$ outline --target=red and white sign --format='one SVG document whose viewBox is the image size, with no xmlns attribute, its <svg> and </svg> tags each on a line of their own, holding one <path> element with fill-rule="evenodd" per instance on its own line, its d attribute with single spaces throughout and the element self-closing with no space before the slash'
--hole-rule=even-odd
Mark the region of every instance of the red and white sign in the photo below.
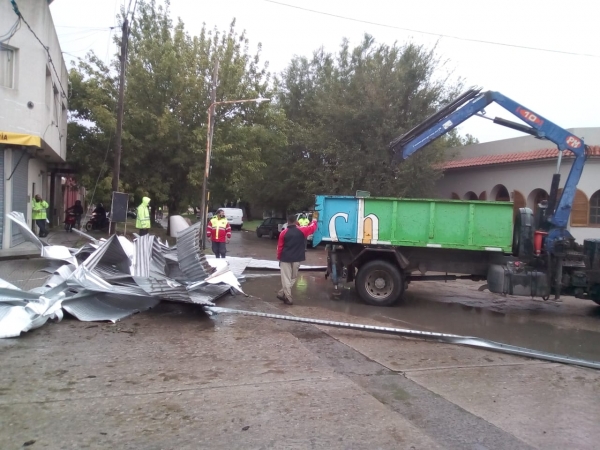
<svg viewBox="0 0 600 450">
<path fill-rule="evenodd" d="M 566 144 L 569 146 L 573 148 L 577 148 L 581 147 L 582 144 L 580 139 L 574 136 L 569 136 L 566 140 Z"/>
<path fill-rule="evenodd" d="M 543 124 L 543 120 L 542 120 L 535 114 L 530 111 L 524 109 L 520 107 L 517 108 L 517 113 L 524 118 L 524 119 L 537 125 L 541 125 Z"/>
</svg>

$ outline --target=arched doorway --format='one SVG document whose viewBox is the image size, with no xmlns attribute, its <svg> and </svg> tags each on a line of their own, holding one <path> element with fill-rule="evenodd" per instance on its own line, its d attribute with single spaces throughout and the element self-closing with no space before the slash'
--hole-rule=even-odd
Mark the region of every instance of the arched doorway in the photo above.
<svg viewBox="0 0 600 450">
<path fill-rule="evenodd" d="M 478 200 L 478 197 L 476 193 L 471 191 L 468 192 L 463 196 L 464 200 Z"/>
<path fill-rule="evenodd" d="M 508 190 L 504 185 L 500 184 L 494 187 L 491 192 L 490 199 L 493 201 L 510 201 L 510 196 Z"/>
<path fill-rule="evenodd" d="M 520 208 L 522 208 L 526 207 L 526 200 L 523 194 L 519 191 L 515 190 L 514 192 L 513 190 L 513 214 L 515 218 L 518 213 Z"/>
<path fill-rule="evenodd" d="M 451 199 L 454 200 L 460 200 L 460 199 L 459 195 L 453 192 L 451 195 Z"/>
<path fill-rule="evenodd" d="M 533 210 L 536 215 L 539 208 L 538 204 L 547 199 L 548 201 L 549 194 L 543 189 L 539 188 L 533 190 L 529 195 L 527 199 L 527 206 Z"/>
<path fill-rule="evenodd" d="M 478 199 L 482 201 L 486 201 L 487 199 L 487 193 L 488 192 L 484 191 L 480 193 Z"/>
</svg>

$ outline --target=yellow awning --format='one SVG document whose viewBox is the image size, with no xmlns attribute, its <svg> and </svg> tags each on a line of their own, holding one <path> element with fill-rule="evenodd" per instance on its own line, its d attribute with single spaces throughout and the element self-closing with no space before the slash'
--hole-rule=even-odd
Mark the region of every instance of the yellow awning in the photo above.
<svg viewBox="0 0 600 450">
<path fill-rule="evenodd" d="M 27 146 L 32 146 L 41 148 L 41 139 L 39 136 L 35 136 L 26 134 L 13 133 L 13 132 L 0 131 L 0 144 L 5 144 Z"/>
</svg>

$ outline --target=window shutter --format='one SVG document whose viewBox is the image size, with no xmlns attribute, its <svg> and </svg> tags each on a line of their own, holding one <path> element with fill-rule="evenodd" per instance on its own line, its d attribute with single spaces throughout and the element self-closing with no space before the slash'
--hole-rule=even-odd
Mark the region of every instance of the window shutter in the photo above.
<svg viewBox="0 0 600 450">
<path fill-rule="evenodd" d="M 582 191 L 578 189 L 576 192 L 573 204 L 571 215 L 571 226 L 588 226 L 589 222 L 589 203 L 586 195 Z"/>
</svg>

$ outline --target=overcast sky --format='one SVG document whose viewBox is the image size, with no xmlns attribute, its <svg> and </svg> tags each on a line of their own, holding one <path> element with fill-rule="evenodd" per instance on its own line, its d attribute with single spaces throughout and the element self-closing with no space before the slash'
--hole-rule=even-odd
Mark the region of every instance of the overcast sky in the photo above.
<svg viewBox="0 0 600 450">
<path fill-rule="evenodd" d="M 358 44 L 365 33 L 371 34 L 378 42 L 387 44 L 412 42 L 430 47 L 436 44 L 439 56 L 446 62 L 443 69 L 464 80 L 466 86 L 476 85 L 486 90 L 497 90 L 564 128 L 600 126 L 600 2 L 596 0 L 453 0 L 428 0 L 412 1 L 390 0 L 171 0 L 172 19 L 181 18 L 190 34 L 197 34 L 205 22 L 209 28 L 226 29 L 235 17 L 238 31 L 246 30 L 252 51 L 261 42 L 263 60 L 269 62 L 271 71 L 278 72 L 285 68 L 294 55 L 309 56 L 322 45 L 327 51 L 336 52 L 344 36 L 352 44 Z M 55 0 L 51 5 L 51 10 L 67 64 L 76 56 L 83 57 L 91 48 L 103 59 L 111 58 L 117 51 L 111 39 L 112 33 L 120 33 L 120 29 L 108 30 L 117 23 L 116 16 L 124 0 Z M 474 116 L 458 130 L 474 135 L 482 142 L 523 135 Z M 500 107 L 490 106 L 487 110 L 488 117 L 500 116 L 512 120 L 517 119 Z"/>
</svg>

